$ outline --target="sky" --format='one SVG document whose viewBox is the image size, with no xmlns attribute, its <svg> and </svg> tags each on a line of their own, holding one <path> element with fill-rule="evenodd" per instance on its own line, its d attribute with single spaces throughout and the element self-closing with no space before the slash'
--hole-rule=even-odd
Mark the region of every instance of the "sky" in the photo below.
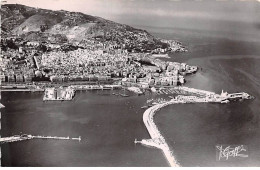
<svg viewBox="0 0 260 170">
<path fill-rule="evenodd" d="M 181 17 L 209 19 L 218 19 L 238 21 L 243 20 L 249 20 L 254 19 L 257 11 L 259 15 L 259 6 L 257 10 L 256 4 L 260 5 L 260 0 L 246 0 L 248 1 L 231 0 L 227 1 L 223 0 L 5 0 L 9 3 L 15 3 L 22 4 L 34 7 L 57 10 L 64 9 L 64 10 L 81 12 L 92 15 L 103 17 L 109 19 L 116 19 L 120 15 L 146 16 L 167 17 Z"/>
<path fill-rule="evenodd" d="M 140 26 L 163 27 L 181 29 L 206 30 L 211 31 L 224 31 L 234 33 L 252 34 L 251 36 L 260 32 L 260 0 L 5 0 L 9 3 L 14 3 L 23 4 L 29 6 L 55 10 L 63 9 L 64 10 L 80 12 L 91 15 L 98 16 L 117 22 L 134 26 Z"/>
</svg>

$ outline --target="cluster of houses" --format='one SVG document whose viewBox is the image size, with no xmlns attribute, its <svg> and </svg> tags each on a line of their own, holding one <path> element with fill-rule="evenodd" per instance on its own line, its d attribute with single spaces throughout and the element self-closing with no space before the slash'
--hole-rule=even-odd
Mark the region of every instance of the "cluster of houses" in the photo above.
<svg viewBox="0 0 260 170">
<path fill-rule="evenodd" d="M 75 46 L 82 45 L 85 47 L 74 50 L 65 51 L 61 50 L 64 44 L 54 44 L 45 42 L 31 41 L 24 41 L 20 39 L 12 38 L 9 40 L 2 40 L 3 42 L 11 40 L 17 44 L 18 49 L 11 49 L 2 52 L 0 60 L 0 80 L 3 82 L 21 82 L 44 81 L 58 82 L 79 81 L 110 81 L 114 78 L 122 78 L 122 84 L 127 86 L 135 83 L 141 85 L 142 87 L 153 86 L 175 86 L 178 84 L 182 84 L 186 81 L 183 76 L 187 73 L 192 73 L 197 71 L 197 67 L 191 66 L 184 63 L 171 62 L 167 62 L 157 59 L 151 59 L 150 63 L 154 66 L 141 64 L 140 60 L 152 53 L 130 53 L 122 47 L 135 42 L 143 42 L 147 40 L 148 36 L 146 32 L 134 33 L 130 31 L 128 33 L 131 38 L 127 38 L 123 40 L 122 45 L 118 45 L 116 40 L 110 41 L 115 43 L 99 42 L 92 40 L 87 40 L 82 44 L 74 44 Z M 172 47 L 183 49 L 180 43 L 169 40 L 163 40 L 161 41 L 169 44 L 169 48 L 174 48 Z M 49 49 L 49 51 L 43 52 L 36 49 L 43 44 Z M 167 52 L 163 48 L 158 48 L 156 52 L 161 53 Z"/>
</svg>

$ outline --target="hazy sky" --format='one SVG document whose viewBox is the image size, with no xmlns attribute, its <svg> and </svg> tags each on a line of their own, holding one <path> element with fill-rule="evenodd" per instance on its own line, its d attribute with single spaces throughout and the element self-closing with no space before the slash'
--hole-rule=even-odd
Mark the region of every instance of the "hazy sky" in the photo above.
<svg viewBox="0 0 260 170">
<path fill-rule="evenodd" d="M 255 33 L 260 37 L 260 0 L 225 0 L 157 0 L 7 0 L 7 3 L 17 3 L 35 7 L 57 10 L 64 9 L 64 10 L 81 12 L 92 15 L 98 16 L 118 22 L 135 26 L 142 26 L 165 27 L 181 29 L 216 31 L 224 31 L 228 33 L 238 33 L 242 36 L 248 35 L 256 39 Z"/>
<path fill-rule="evenodd" d="M 230 0 L 228 2 L 221 0 L 217 1 L 213 0 L 172 0 L 7 0 L 8 3 L 17 3 L 35 7 L 58 10 L 61 9 L 72 11 L 77 11 L 89 14 L 103 17 L 109 19 L 116 19 L 120 15 L 146 16 L 167 17 L 184 17 L 193 18 L 216 19 L 231 20 L 235 21 L 246 20 L 252 20 L 256 19 L 257 12 L 259 15 L 259 7 L 260 3 L 254 2 L 251 0 L 251 2 Z"/>
</svg>

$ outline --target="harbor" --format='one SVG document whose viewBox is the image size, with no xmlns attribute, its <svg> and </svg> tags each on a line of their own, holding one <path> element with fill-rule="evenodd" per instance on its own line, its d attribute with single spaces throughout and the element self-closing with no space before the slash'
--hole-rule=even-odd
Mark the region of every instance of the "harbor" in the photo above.
<svg viewBox="0 0 260 170">
<path fill-rule="evenodd" d="M 144 139 L 140 141 L 135 140 L 134 143 L 140 143 L 144 145 L 154 147 L 162 150 L 170 166 L 175 167 L 181 166 L 180 165 L 177 160 L 174 156 L 173 151 L 171 151 L 163 136 L 162 136 L 155 123 L 154 122 L 153 118 L 156 112 L 160 110 L 162 108 L 169 105 L 173 104 L 198 103 L 219 103 L 223 104 L 229 102 L 229 100 L 240 99 L 253 99 L 253 97 L 248 94 L 244 92 L 240 93 L 235 93 L 229 94 L 226 92 L 221 91 L 223 92 L 221 94 L 217 94 L 213 92 L 206 91 L 185 87 L 180 88 L 184 91 L 191 92 L 200 95 L 200 97 L 198 96 L 191 96 L 179 95 L 175 97 L 170 97 L 173 98 L 169 101 L 161 100 L 161 102 L 159 103 L 152 103 L 156 105 L 149 108 L 144 112 L 143 117 L 143 121 L 151 137 L 151 139 Z"/>
<path fill-rule="evenodd" d="M 64 137 L 50 136 L 36 136 L 25 134 L 21 135 L 15 135 L 13 136 L 0 138 L 0 144 L 14 142 L 27 140 L 36 139 L 48 139 L 63 140 L 78 140 L 79 142 L 81 141 L 81 137 L 80 136 L 77 138 Z"/>
<path fill-rule="evenodd" d="M 57 121 L 53 122 L 53 129 L 52 136 L 59 136 L 55 134 L 63 134 L 63 130 L 59 130 L 60 126 L 67 131 L 72 128 L 74 130 L 67 134 L 78 134 L 77 137 L 82 133 L 90 134 L 93 132 L 98 131 L 101 127 L 91 125 L 91 130 L 87 120 L 83 121 L 85 124 L 80 132 L 76 127 L 75 129 L 75 121 L 79 121 L 86 116 L 86 113 L 96 120 L 100 120 L 103 126 L 102 129 L 102 136 L 108 135 L 104 137 L 110 136 L 109 131 L 106 127 L 110 126 L 111 122 L 107 122 L 108 117 L 107 110 L 114 112 L 110 115 L 113 122 L 119 119 L 127 122 L 133 115 L 131 110 L 126 109 L 125 114 L 122 114 L 122 110 L 126 108 L 125 102 L 131 103 L 131 106 L 136 101 L 139 105 L 135 109 L 137 112 L 135 120 L 139 122 L 138 128 L 141 128 L 141 132 L 136 135 L 136 128 L 132 131 L 132 127 L 125 126 L 131 135 L 122 140 L 122 135 L 112 134 L 111 138 L 108 139 L 109 142 L 122 142 L 126 140 L 131 142 L 123 147 L 130 149 L 136 147 L 134 153 L 139 152 L 143 152 L 147 153 L 145 160 L 151 160 L 151 164 L 143 163 L 141 159 L 140 162 L 132 161 L 131 165 L 149 166 L 169 166 L 168 162 L 162 150 L 151 148 L 156 146 L 149 145 L 149 149 L 138 143 L 134 147 L 134 139 L 137 138 L 139 140 L 151 138 L 147 130 L 143 128 L 144 124 L 142 119 L 144 111 L 149 108 L 143 109 L 139 109 L 144 105 L 149 105 L 151 108 L 150 104 L 146 104 L 147 101 L 153 99 L 150 103 L 163 101 L 164 100 L 156 101 L 155 98 L 157 97 L 171 100 L 165 96 L 146 95 L 123 98 L 122 99 L 111 96 L 112 92 L 120 93 L 116 91 L 99 91 L 98 93 L 111 95 L 99 95 L 95 92 L 84 93 L 86 92 L 76 94 L 78 99 L 79 98 L 83 100 L 73 100 L 70 106 L 64 103 L 60 103 L 62 107 L 55 108 L 56 104 L 57 103 L 47 102 L 43 104 L 41 95 L 37 93 L 33 94 L 27 93 L 10 93 L 14 102 L 10 104 L 6 102 L 6 97 L 2 99 L 4 105 L 9 108 L 11 104 L 15 103 L 19 99 L 16 99 L 17 94 L 27 100 L 28 105 L 24 104 L 24 103 L 19 106 L 16 106 L 17 110 L 16 114 L 22 116 L 19 110 L 26 106 L 30 107 L 30 103 L 35 99 L 29 96 L 38 96 L 37 103 L 34 108 L 43 108 L 39 110 L 41 114 L 36 114 L 37 110 L 30 109 L 29 111 L 35 114 L 36 121 L 34 126 L 28 125 L 26 131 L 30 131 L 30 134 L 43 135 L 48 133 L 48 131 L 41 131 L 41 127 L 37 126 L 43 119 L 47 125 L 49 120 L 44 120 L 44 118 L 51 112 L 48 110 L 53 110 L 53 116 L 57 116 Z M 164 138 L 171 151 L 173 151 L 173 155 L 180 165 L 181 166 L 185 166 L 185 165 L 179 155 L 180 154 L 178 150 L 181 144 L 174 144 L 167 136 L 172 137 L 177 130 L 169 135 L 168 130 L 177 129 L 174 121 L 172 122 L 163 120 L 159 121 L 164 113 L 168 114 L 167 120 L 170 116 L 176 118 L 180 116 L 179 111 L 175 111 L 175 105 L 157 111 L 153 121 Z M 103 137 L 98 134 L 89 141 L 79 143 L 76 141 L 57 141 L 49 138 L 48 141 L 42 139 L 13 143 L 15 144 L 3 144 L 1 148 L 10 147 L 14 147 L 18 145 L 24 147 L 28 147 L 24 151 L 25 152 L 29 151 L 31 147 L 36 147 L 40 143 L 46 147 L 51 143 L 62 144 L 62 146 L 72 145 L 79 148 L 78 152 L 65 159 L 68 161 L 74 157 L 83 162 L 85 159 L 80 157 L 80 155 L 84 149 L 90 147 L 96 143 L 100 142 L 98 147 L 102 147 L 103 145 L 100 141 Z M 116 165 L 124 165 L 124 160 L 128 159 L 127 155 L 128 149 L 119 155 L 125 159 L 120 162 Z M 106 151 L 95 151 L 95 147 L 93 147 L 93 151 L 83 152 L 87 155 L 89 154 L 93 155 L 96 153 L 101 154 Z M 197 108 L 196 104 L 189 104 L 190 110 L 184 110 L 191 114 L 195 114 L 191 108 Z M 61 111 L 71 118 L 65 121 L 61 121 L 65 114 L 57 114 Z M 115 146 L 108 146 L 108 149 L 121 151 L 122 149 Z M 224 108 L 232 105 L 228 103 L 225 107 L 221 107 L 220 104 L 204 104 Z M 22 123 L 13 134 L 19 134 L 23 125 Z M 243 107 L 247 105 L 254 101 L 239 102 Z M 74 101 L 77 105 L 73 111 L 73 115 L 70 109 L 71 105 L 74 105 Z M 112 129 L 116 131 L 122 127 L 122 125 L 116 125 Z M 71 150 L 62 150 L 62 154 L 70 154 Z M 101 108 L 92 106 L 100 103 L 105 105 Z M 2 116 L 10 116 L 4 108 Z M 158 124 L 163 123 L 166 122 L 169 126 L 166 128 Z M 55 159 L 55 156 L 46 157 L 46 161 Z M 180 103 L 178 107 L 186 108 L 188 105 Z M 90 98 L 96 103 L 84 102 Z M 91 166 L 99 166 L 98 162 L 91 164 Z M 81 114 L 81 117 L 75 117 L 75 114 Z M 174 137 L 173 137 L 174 142 L 180 140 Z M 33 157 L 25 158 L 29 160 L 35 159 Z M 82 112 L 82 108 L 87 108 L 85 112 Z M 10 122 L 14 123 L 18 120 L 14 119 Z M 4 137 L 13 135 L 6 133 Z M 48 107 L 52 107 L 52 109 L 47 109 L 46 104 L 48 104 Z M 194 117 L 201 117 L 197 113 Z M 40 151 L 36 150 L 34 154 L 35 155 Z M 106 165 L 108 165 L 112 162 L 107 161 Z M 152 161 L 161 160 L 156 163 Z M 175 95 L 166 95 L 169 96 L 175 97 Z M 93 159 L 98 159 L 96 155 Z M 69 135 L 64 135 L 60 135 L 65 137 Z M 42 153 L 38 155 L 47 155 Z M 209 108 L 205 106 L 203 109 Z M 28 144 L 32 142 L 32 146 Z M 56 148 L 54 146 L 49 149 Z M 23 156 L 23 152 L 19 154 Z M 109 99 L 114 98 L 114 101 Z M 34 129 L 31 132 L 30 129 Z M 157 141 L 153 142 L 156 144 Z"/>
<path fill-rule="evenodd" d="M 22 1 L 4 1 L 1 8 L 2 15 L 2 55 L 0 59 L 0 80 L 3 86 L 17 84 L 22 86 L 4 89 L 0 85 L 1 102 L 6 107 L 1 109 L 1 138 L 24 134 L 67 137 L 82 137 L 82 142 L 56 139 L 37 139 L 1 144 L 1 166 L 6 167 L 166 167 L 170 165 L 164 153 L 171 153 L 179 167 L 260 167 L 260 130 L 259 125 L 260 87 L 260 43 L 259 0 L 219 1 L 130 1 L 125 3 L 100 1 L 101 2 L 53 1 L 51 3 Z M 45 88 L 76 85 L 74 98 L 69 101 L 43 101 Z M 152 139 L 143 121 L 143 114 L 148 108 L 171 101 L 172 103 L 154 112 L 153 121 L 165 141 L 158 139 Z M 218 161 L 219 152 L 215 145 L 223 145 L 223 150 L 230 145 L 231 149 L 244 144 L 248 158 L 238 156 Z M 103 84 L 112 84 L 115 78 L 119 81 L 125 77 L 129 80 L 120 90 L 113 90 L 109 88 L 102 88 Z M 139 95 L 126 89 L 131 86 L 138 86 L 145 94 Z M 34 83 L 43 89 L 22 88 Z M 171 152 L 163 151 L 162 142 L 166 142 Z M 193 87 L 187 90 L 181 86 Z M 124 97 L 124 88 L 128 97 Z M 197 91 L 196 89 L 203 89 L 207 91 Z M 249 96 L 241 91 L 246 92 L 254 97 Z M 216 92 L 210 95 L 205 92 Z"/>
</svg>

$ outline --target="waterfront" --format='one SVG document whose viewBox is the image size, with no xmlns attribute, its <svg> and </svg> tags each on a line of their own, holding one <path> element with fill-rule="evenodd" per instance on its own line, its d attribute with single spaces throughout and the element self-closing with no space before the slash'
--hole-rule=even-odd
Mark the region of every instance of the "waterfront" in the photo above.
<svg viewBox="0 0 260 170">
<path fill-rule="evenodd" d="M 66 141 L 28 141 L 2 146 L 3 157 L 2 161 L 2 165 L 7 166 L 35 166 L 39 165 L 44 166 L 169 166 L 160 150 L 132 144 L 135 138 L 139 139 L 150 138 L 142 121 L 143 111 L 140 107 L 153 95 L 138 96 L 134 95 L 127 98 L 120 97 L 112 95 L 113 91 L 98 91 L 77 92 L 75 99 L 71 102 L 46 103 L 42 102 L 42 92 L 2 92 L 2 102 L 6 107 L 2 112 L 2 125 L 5 136 L 22 132 L 46 135 L 73 136 L 82 136 L 82 142 L 78 143 Z M 257 86 L 257 82 L 247 81 L 247 79 L 243 79 L 234 86 L 228 86 L 236 80 L 231 76 L 225 77 L 220 75 L 212 77 L 213 69 L 207 70 L 214 65 L 207 61 L 203 60 L 205 64 L 204 69 L 196 74 L 189 77 L 187 85 L 196 88 L 211 90 L 219 92 L 223 89 L 229 92 L 235 92 L 241 90 L 253 94 L 256 98 L 251 101 L 238 102 L 226 104 L 191 104 L 168 106 L 160 110 L 154 119 L 157 126 L 162 133 L 169 145 L 173 149 L 177 159 L 181 166 L 259 166 L 259 159 L 258 161 L 259 149 L 258 143 L 260 135 L 258 127 L 259 125 L 259 112 L 257 107 L 259 104 L 259 93 L 254 86 Z M 215 145 L 220 143 L 227 144 L 244 144 L 249 146 L 250 152 L 249 158 L 241 162 L 217 162 L 215 159 Z M 252 58 L 256 60 L 250 64 L 257 64 L 258 59 Z M 199 59 L 192 59 L 192 62 L 198 62 Z M 239 60 L 239 57 L 235 57 L 235 61 Z M 110 158 L 110 155 L 114 155 L 114 159 Z M 245 69 L 252 68 L 252 66 L 243 68 Z M 16 158 L 9 155 L 18 155 Z M 228 71 L 223 65 L 223 70 Z M 233 68 L 229 70 L 231 74 Z M 221 62 L 222 65 L 227 62 Z M 17 94 L 20 99 L 16 98 Z M 38 155 L 36 159 L 34 155 Z M 22 146 L 23 150 L 19 149 Z"/>
</svg>

